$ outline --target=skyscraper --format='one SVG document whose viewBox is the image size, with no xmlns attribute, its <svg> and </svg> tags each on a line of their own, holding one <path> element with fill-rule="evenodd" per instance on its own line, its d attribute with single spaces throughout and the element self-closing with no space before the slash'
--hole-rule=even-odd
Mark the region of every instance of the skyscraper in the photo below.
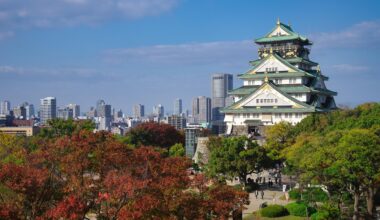
<svg viewBox="0 0 380 220">
<path fill-rule="evenodd" d="M 48 120 L 56 118 L 56 103 L 57 105 L 56 98 L 54 97 L 47 97 L 40 100 L 40 120 L 42 124 L 46 124 L 46 123 Z"/>
<path fill-rule="evenodd" d="M 177 98 L 174 103 L 174 113 L 175 115 L 179 115 L 182 114 L 182 99 L 178 98 Z"/>
<path fill-rule="evenodd" d="M 100 106 L 105 105 L 105 101 L 101 99 L 97 101 L 96 106 L 96 116 L 100 117 L 99 116 Z"/>
<path fill-rule="evenodd" d="M 144 109 L 144 105 L 140 104 L 137 104 L 133 106 L 133 117 L 135 118 L 139 118 L 144 117 L 145 113 Z"/>
<path fill-rule="evenodd" d="M 0 105 L 0 114 L 7 115 L 11 114 L 10 113 L 11 107 L 10 101 L 5 100 L 1 102 Z"/>
<path fill-rule="evenodd" d="M 212 77 L 212 108 L 212 120 L 215 121 L 223 121 L 224 117 L 219 111 L 222 108 L 226 107 L 227 92 L 233 89 L 233 75 L 229 74 L 221 73 L 223 74 L 213 74 Z"/>
<path fill-rule="evenodd" d="M 26 118 L 26 110 L 24 106 L 22 105 L 18 106 L 13 108 L 13 116 L 18 119 L 22 119 L 25 120 Z"/>
<path fill-rule="evenodd" d="M 164 108 L 161 104 L 157 104 L 159 105 L 153 107 L 153 114 L 158 117 L 161 118 L 165 117 L 164 116 Z"/>
<path fill-rule="evenodd" d="M 203 96 L 199 96 L 199 97 L 194 98 L 192 104 L 192 108 L 193 112 L 192 113 L 196 123 L 209 123 L 211 120 L 211 99 L 207 97 Z"/>
<path fill-rule="evenodd" d="M 28 119 L 28 120 L 34 117 L 35 116 L 34 109 L 34 105 L 32 104 L 27 103 L 29 102 L 25 102 L 21 105 L 24 107 L 25 107 L 26 113 L 26 119 Z"/>
<path fill-rule="evenodd" d="M 69 104 L 67 107 L 71 109 L 72 109 L 73 113 L 73 118 L 78 118 L 80 115 L 80 106 L 76 104 Z"/>
</svg>

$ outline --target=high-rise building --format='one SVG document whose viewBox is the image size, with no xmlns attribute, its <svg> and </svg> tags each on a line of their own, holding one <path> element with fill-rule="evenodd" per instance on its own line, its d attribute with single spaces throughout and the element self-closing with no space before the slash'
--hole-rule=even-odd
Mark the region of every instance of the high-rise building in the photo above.
<svg viewBox="0 0 380 220">
<path fill-rule="evenodd" d="M 14 107 L 13 110 L 13 116 L 17 119 L 22 119 L 26 120 L 26 110 L 24 106 L 20 105 L 21 106 Z"/>
<path fill-rule="evenodd" d="M 194 118 L 196 123 L 209 123 L 211 120 L 211 99 L 207 97 L 203 96 L 199 96 L 199 97 L 194 98 L 192 104 L 192 114 Z"/>
<path fill-rule="evenodd" d="M 86 115 L 88 118 L 92 118 L 96 117 L 96 108 L 92 107 L 90 107 L 90 109 L 86 114 Z"/>
<path fill-rule="evenodd" d="M 220 114 L 220 109 L 225 107 L 226 106 L 226 102 L 227 96 L 229 91 L 233 89 L 233 75 L 229 74 L 221 73 L 223 74 L 213 74 L 212 77 L 212 98 L 211 96 L 212 102 L 212 121 L 223 121 L 224 117 L 224 116 L 221 112 Z"/>
<path fill-rule="evenodd" d="M 168 116 L 168 124 L 172 125 L 174 127 L 178 130 L 181 130 L 185 128 L 186 126 L 186 118 L 180 115 L 170 115 L 172 116 Z"/>
<path fill-rule="evenodd" d="M 56 118 L 57 104 L 56 98 L 54 97 L 47 97 L 40 100 L 40 120 L 42 124 L 46 124 L 48 120 Z"/>
<path fill-rule="evenodd" d="M 1 102 L 0 105 L 0 114 L 3 115 L 9 115 L 11 110 L 11 106 L 10 101 L 5 100 Z"/>
<path fill-rule="evenodd" d="M 29 102 L 25 102 L 21 105 L 24 107 L 25 107 L 26 113 L 26 119 L 28 120 L 34 117 L 35 115 L 34 109 L 34 105 L 32 104 L 27 103 Z"/>
<path fill-rule="evenodd" d="M 245 73 L 238 76 L 243 82 L 243 86 L 233 90 L 228 93 L 234 97 L 235 103 L 228 107 L 222 110 L 225 114 L 225 121 L 227 124 L 227 133 L 234 135 L 243 135 L 249 133 L 255 136 L 260 136 L 263 126 L 272 125 L 283 121 L 295 124 L 312 113 L 321 112 L 327 112 L 336 108 L 334 97 L 337 93 L 326 88 L 325 81 L 329 79 L 321 70 L 319 64 L 313 61 L 309 58 L 310 50 L 312 43 L 309 39 L 295 32 L 291 26 L 282 23 L 278 20 L 274 28 L 265 36 L 254 41 L 259 45 L 258 52 L 259 59 L 250 62 L 252 68 Z"/>
<path fill-rule="evenodd" d="M 111 110 L 112 112 L 111 107 L 111 105 L 107 104 L 103 104 L 105 105 L 100 105 L 98 108 L 97 116 L 100 117 L 105 117 L 110 118 L 112 117 Z"/>
<path fill-rule="evenodd" d="M 64 119 L 64 120 L 73 119 L 73 109 L 72 109 L 68 107 L 63 107 L 65 108 L 58 108 L 57 111 L 57 118 Z"/>
<path fill-rule="evenodd" d="M 136 118 L 141 118 L 145 116 L 144 105 L 140 104 L 137 104 L 133 106 L 133 117 Z"/>
<path fill-rule="evenodd" d="M 74 104 L 70 104 L 67 106 L 70 110 L 71 108 L 73 112 L 73 118 L 78 118 L 80 115 L 80 105 Z"/>
<path fill-rule="evenodd" d="M 178 115 L 182 114 L 182 99 L 178 98 L 177 98 L 174 103 L 174 112 L 172 112 L 176 115 Z"/>
<path fill-rule="evenodd" d="M 159 105 L 153 107 L 153 115 L 157 116 L 159 118 L 163 118 L 164 116 L 164 106 L 161 105 L 161 104 L 157 104 Z"/>
<path fill-rule="evenodd" d="M 105 101 L 101 99 L 97 101 L 96 106 L 96 116 L 99 117 L 100 107 L 104 105 L 105 105 Z"/>
</svg>

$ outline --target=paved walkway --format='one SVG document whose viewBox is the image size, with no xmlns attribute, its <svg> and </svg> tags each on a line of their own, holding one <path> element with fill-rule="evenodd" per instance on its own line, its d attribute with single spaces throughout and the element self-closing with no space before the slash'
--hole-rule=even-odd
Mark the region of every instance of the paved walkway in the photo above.
<svg viewBox="0 0 380 220">
<path fill-rule="evenodd" d="M 285 195 L 284 191 L 283 193 L 279 188 L 273 189 L 265 189 L 264 192 L 264 196 L 262 200 L 261 198 L 260 191 L 258 197 L 256 200 L 255 193 L 250 193 L 249 196 L 250 203 L 243 212 L 243 217 L 248 214 L 250 214 L 254 212 L 255 211 L 259 210 L 260 204 L 264 203 L 265 201 L 268 205 L 273 204 L 277 204 L 284 205 L 288 203 L 286 200 L 282 200 L 279 198 Z"/>
</svg>

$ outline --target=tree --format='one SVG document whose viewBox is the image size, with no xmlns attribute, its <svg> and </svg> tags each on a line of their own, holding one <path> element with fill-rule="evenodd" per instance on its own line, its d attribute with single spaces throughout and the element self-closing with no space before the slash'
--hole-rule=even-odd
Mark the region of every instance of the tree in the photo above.
<svg viewBox="0 0 380 220">
<path fill-rule="evenodd" d="M 24 151 L 24 159 L 20 164 L 12 160 L 5 162 L 0 160 L 0 219 L 84 219 L 87 214 L 94 214 L 100 219 L 205 219 L 211 216 L 220 219 L 227 219 L 234 210 L 241 210 L 248 201 L 248 194 L 224 185 L 214 184 L 203 178 L 197 177 L 190 179 L 187 170 L 191 165 L 191 161 L 183 157 L 165 157 L 151 146 L 143 146 L 133 149 L 117 140 L 112 134 L 105 132 L 94 133 L 86 130 L 82 130 L 65 136 L 39 140 L 37 149 Z"/>
<path fill-rule="evenodd" d="M 154 146 L 164 148 L 168 148 L 173 145 L 179 143 L 184 143 L 184 135 L 180 132 L 176 130 L 173 126 L 166 124 L 162 124 L 151 122 L 147 122 L 149 123 L 144 123 L 140 124 L 131 130 L 126 136 L 129 136 L 130 144 L 137 146 L 142 146 L 140 145 L 149 146 Z"/>
<path fill-rule="evenodd" d="M 268 152 L 268 156 L 274 160 L 279 162 L 283 162 L 284 158 L 281 154 L 282 150 L 288 147 L 293 139 L 292 130 L 293 127 L 291 123 L 283 121 L 272 126 L 270 126 L 266 127 L 265 132 L 265 144 L 264 146 Z"/>
<path fill-rule="evenodd" d="M 207 167 L 207 171 L 209 175 L 220 179 L 221 177 L 231 180 L 237 176 L 242 184 L 246 185 L 247 181 L 247 176 L 253 173 L 258 173 L 272 164 L 267 156 L 264 148 L 260 146 L 255 142 L 245 137 L 233 137 L 231 138 L 211 138 L 209 143 L 210 153 L 210 158 Z"/>
<path fill-rule="evenodd" d="M 48 121 L 48 126 L 42 129 L 39 135 L 41 137 L 51 138 L 56 137 L 67 135 L 69 136 L 82 130 L 93 131 L 95 128 L 95 124 L 90 120 L 77 120 L 75 121 L 71 119 L 66 120 L 62 119 L 52 119 Z"/>
<path fill-rule="evenodd" d="M 181 157 L 185 156 L 185 150 L 184 146 L 180 143 L 179 143 L 177 144 L 176 144 L 170 147 L 169 152 L 169 156 L 177 157 Z"/>
</svg>

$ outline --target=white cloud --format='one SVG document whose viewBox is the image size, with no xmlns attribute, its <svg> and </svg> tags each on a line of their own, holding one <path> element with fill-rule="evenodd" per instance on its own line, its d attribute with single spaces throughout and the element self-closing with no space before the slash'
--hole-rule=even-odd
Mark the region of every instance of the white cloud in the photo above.
<svg viewBox="0 0 380 220">
<path fill-rule="evenodd" d="M 380 46 L 380 21 L 366 21 L 354 25 L 343 30 L 334 32 L 326 32 L 311 34 L 310 39 L 314 42 L 315 48 L 352 48 L 363 47 L 367 48 L 378 47 Z"/>
<path fill-rule="evenodd" d="M 0 31 L 0 40 L 2 40 L 13 36 L 14 34 L 14 32 L 12 31 Z"/>
<path fill-rule="evenodd" d="M 41 27 L 66 26 L 88 24 L 94 24 L 117 18 L 138 18 L 146 16 L 156 15 L 170 10 L 175 7 L 179 0 L 35 0 L 31 1 L 17 0 L 2 0 L 0 3 L 0 26 L 13 29 L 23 27 Z"/>
<path fill-rule="evenodd" d="M 27 68 L 14 66 L 4 65 L 0 67 L 0 77 L 20 77 L 24 79 L 34 79 L 38 81 L 43 80 L 53 81 L 56 80 L 72 81 L 81 80 L 99 80 L 110 79 L 110 80 L 118 78 L 117 74 L 106 72 L 100 70 L 88 68 Z"/>
<path fill-rule="evenodd" d="M 226 66 L 231 65 L 241 65 L 247 64 L 248 61 L 257 57 L 256 51 L 256 47 L 252 41 L 246 40 L 241 41 L 225 41 L 201 43 L 193 43 L 174 45 L 157 45 L 148 47 L 132 48 L 128 48 L 112 49 L 104 52 L 104 60 L 108 63 L 112 64 L 133 63 L 160 64 L 178 65 L 187 64 L 195 65 L 214 64 Z"/>
<path fill-rule="evenodd" d="M 361 65 L 345 64 L 337 64 L 332 66 L 335 70 L 339 72 L 350 73 L 355 73 L 366 72 L 370 70 L 370 67 Z"/>
</svg>

